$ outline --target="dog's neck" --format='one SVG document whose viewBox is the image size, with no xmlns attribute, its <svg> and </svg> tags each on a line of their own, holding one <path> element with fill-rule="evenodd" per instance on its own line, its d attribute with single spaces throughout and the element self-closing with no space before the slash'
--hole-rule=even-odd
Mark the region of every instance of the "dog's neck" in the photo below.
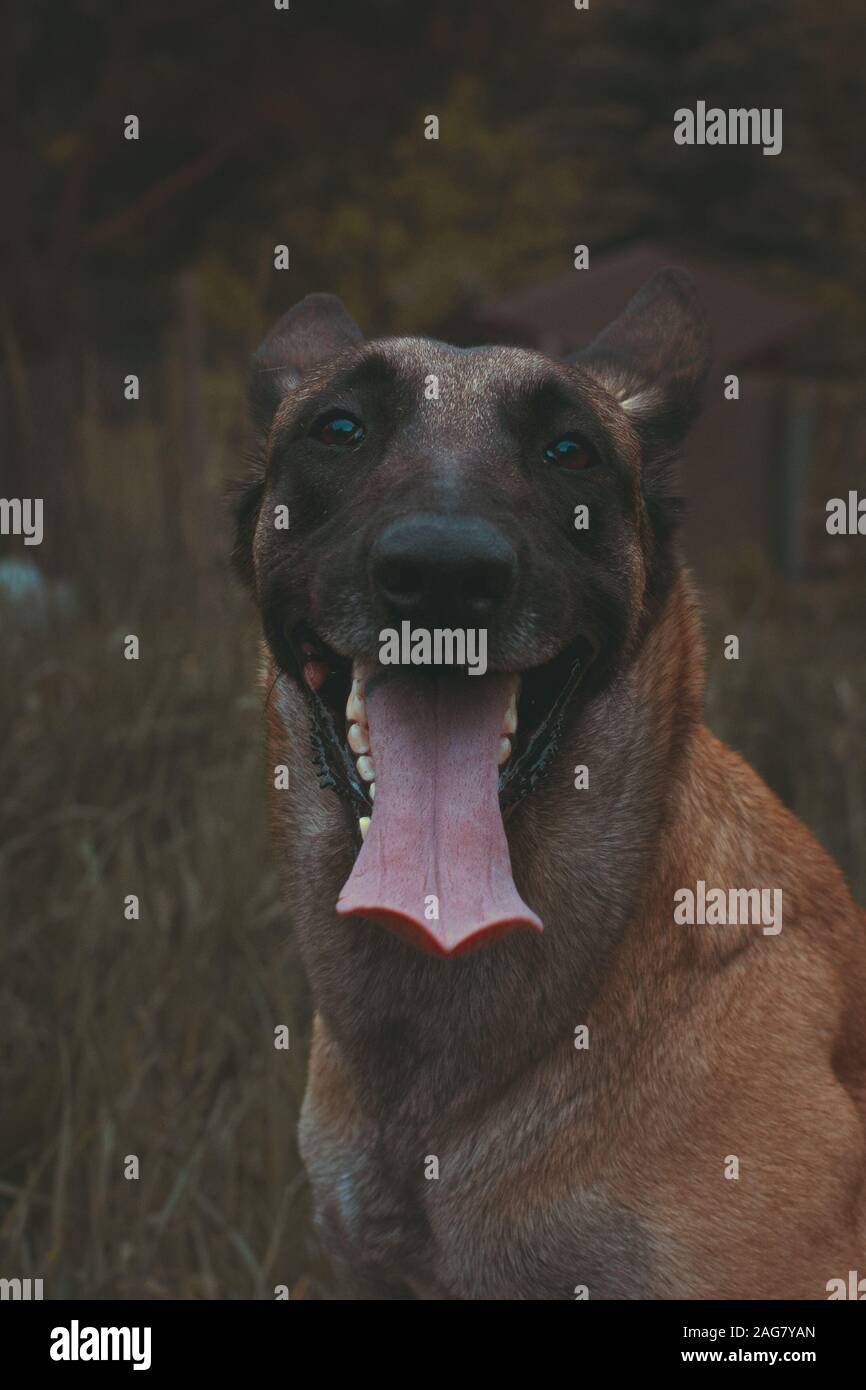
<svg viewBox="0 0 866 1390">
<path fill-rule="evenodd" d="M 602 988 L 624 936 L 641 915 L 666 819 L 672 812 L 693 735 L 701 723 L 702 690 L 693 674 L 701 638 L 687 577 L 680 578 L 629 667 L 601 694 L 575 710 L 544 784 L 517 807 L 507 824 L 515 880 L 521 893 L 545 923 L 545 934 L 516 933 L 460 959 L 427 958 L 378 927 L 338 919 L 322 905 L 345 867 L 330 856 L 333 884 L 310 885 L 310 911 L 301 906 L 296 921 L 317 1009 L 358 1089 L 374 1110 L 400 1106 L 408 1095 L 424 1096 L 429 1104 L 474 1103 L 480 1093 L 505 1084 L 532 1060 L 573 1035 Z M 589 787 L 575 788 L 575 767 L 588 768 Z"/>
</svg>

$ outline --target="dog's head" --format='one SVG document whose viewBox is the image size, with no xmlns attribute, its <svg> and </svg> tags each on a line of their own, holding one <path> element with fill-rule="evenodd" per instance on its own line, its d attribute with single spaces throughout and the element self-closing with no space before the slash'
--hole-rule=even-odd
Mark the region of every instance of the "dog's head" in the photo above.
<svg viewBox="0 0 866 1390">
<path fill-rule="evenodd" d="M 489 824 L 489 782 L 503 809 L 536 787 L 550 761 L 569 701 L 596 693 L 630 658 L 676 574 L 675 530 L 680 505 L 671 484 L 671 462 L 695 414 L 708 359 L 707 334 L 689 277 L 670 269 L 656 275 L 592 345 L 565 364 L 533 351 L 497 346 L 463 349 L 418 337 L 366 341 L 337 298 L 311 294 L 281 318 L 254 357 L 250 395 L 260 466 L 239 499 L 236 561 L 255 592 L 275 668 L 304 689 L 323 783 L 336 788 L 373 832 L 358 862 L 365 888 L 344 895 L 340 908 L 405 926 L 446 952 L 505 925 L 536 922 L 511 891 L 450 911 L 450 928 L 438 927 L 439 881 L 456 849 L 441 826 L 462 807 L 484 826 L 460 890 L 471 899 L 469 877 L 507 856 L 503 834 Z M 382 861 L 419 858 L 415 883 L 390 884 L 391 905 L 383 902 Z M 449 661 L 449 655 L 465 666 L 474 655 L 476 677 L 414 667 L 413 661 Z M 421 814 L 419 799 L 439 834 L 406 827 Z"/>
</svg>

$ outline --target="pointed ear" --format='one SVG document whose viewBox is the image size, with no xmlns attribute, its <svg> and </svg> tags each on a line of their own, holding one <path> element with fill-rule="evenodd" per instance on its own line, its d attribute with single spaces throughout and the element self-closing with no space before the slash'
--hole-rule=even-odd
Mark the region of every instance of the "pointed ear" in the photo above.
<svg viewBox="0 0 866 1390">
<path fill-rule="evenodd" d="M 645 454 L 670 454 L 681 443 L 699 410 L 702 386 L 711 360 L 711 346 L 705 313 L 698 299 L 694 281 L 686 271 L 668 267 L 654 274 L 617 319 L 588 346 L 569 360 L 589 374 L 616 398 L 640 434 Z"/>
<path fill-rule="evenodd" d="M 313 368 L 327 361 L 346 348 L 364 342 L 363 336 L 338 297 L 329 294 L 314 293 L 307 296 L 281 317 L 265 338 L 252 359 L 249 390 L 250 413 L 257 433 L 261 437 L 267 433 L 276 410 L 284 396 Z"/>
</svg>

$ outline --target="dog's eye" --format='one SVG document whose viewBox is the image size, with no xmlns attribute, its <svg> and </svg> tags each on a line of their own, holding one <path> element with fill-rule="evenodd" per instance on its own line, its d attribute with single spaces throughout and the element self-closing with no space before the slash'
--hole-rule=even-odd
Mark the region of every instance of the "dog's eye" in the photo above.
<svg viewBox="0 0 866 1390">
<path fill-rule="evenodd" d="M 311 437 L 327 445 L 335 445 L 342 447 L 357 445 L 364 439 L 366 432 L 363 422 L 345 412 L 334 412 L 319 418 L 314 424 L 310 432 Z"/>
<path fill-rule="evenodd" d="M 549 445 L 543 453 L 546 461 L 558 467 L 573 471 L 583 469 L 594 465 L 596 460 L 592 451 L 578 435 L 566 435 Z"/>
</svg>

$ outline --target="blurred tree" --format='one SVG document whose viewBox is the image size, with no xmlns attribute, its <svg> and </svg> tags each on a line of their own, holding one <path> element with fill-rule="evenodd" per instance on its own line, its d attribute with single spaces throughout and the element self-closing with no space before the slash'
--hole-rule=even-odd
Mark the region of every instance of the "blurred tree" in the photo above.
<svg viewBox="0 0 866 1390">
<path fill-rule="evenodd" d="M 239 241 L 256 239 L 259 259 L 285 235 L 285 192 L 325 181 L 325 207 L 341 195 L 327 172 L 387 148 L 417 109 L 419 91 L 434 106 L 447 88 L 453 59 L 480 67 L 504 25 L 483 16 L 466 18 L 458 0 L 411 13 L 395 0 L 362 8 L 344 0 L 320 8 L 298 3 L 291 11 L 190 0 L 182 6 L 156 0 L 146 8 L 83 0 L 71 9 L 37 0 L 12 12 L 0 70 L 3 139 L 0 161 L 4 197 L 0 237 L 0 312 L 6 372 L 4 446 L 6 467 L 52 482 L 54 496 L 67 476 L 77 396 L 77 337 L 98 335 L 104 348 L 134 340 L 138 349 L 159 330 L 173 302 L 166 277 L 220 243 L 230 256 Z M 128 113 L 140 117 L 141 139 L 125 141 L 122 126 Z M 532 24 L 518 13 L 506 18 L 504 30 Z"/>
<path fill-rule="evenodd" d="M 381 147 L 347 142 L 326 160 L 304 160 L 294 167 L 290 181 L 277 176 L 269 186 L 271 224 L 299 250 L 290 277 L 272 274 L 269 250 L 258 228 L 247 225 L 232 237 L 228 225 L 216 228 L 215 247 L 206 262 L 207 299 L 212 316 L 227 323 L 237 313 L 259 331 L 302 293 L 322 287 L 341 294 L 368 333 L 431 331 L 464 308 L 494 293 L 502 284 L 559 272 L 570 263 L 570 227 L 580 227 L 581 165 L 570 155 L 540 148 L 537 116 L 507 117 L 496 110 L 486 79 L 460 72 L 434 109 L 440 121 L 438 141 L 424 139 L 424 120 L 431 104 L 415 106 Z M 514 174 L 532 167 L 532 180 Z"/>
<path fill-rule="evenodd" d="M 828 274 L 843 281 L 861 260 L 857 236 L 864 205 L 861 140 L 865 87 L 862 59 L 862 5 L 847 1 L 822 10 L 804 0 L 722 0 L 710 7 L 683 0 L 612 0 L 589 13 L 581 41 L 564 50 L 563 63 L 569 79 L 558 85 L 549 120 L 552 137 L 561 142 L 579 138 L 590 159 L 592 185 L 605 191 L 598 210 L 597 237 L 617 241 L 643 236 L 690 244 L 703 250 L 753 259 L 814 285 Z M 712 106 L 783 108 L 784 147 L 780 156 L 764 156 L 758 148 L 674 145 L 672 134 L 675 109 L 694 106 L 699 99 Z M 559 32 L 574 24 L 560 15 Z"/>
</svg>

